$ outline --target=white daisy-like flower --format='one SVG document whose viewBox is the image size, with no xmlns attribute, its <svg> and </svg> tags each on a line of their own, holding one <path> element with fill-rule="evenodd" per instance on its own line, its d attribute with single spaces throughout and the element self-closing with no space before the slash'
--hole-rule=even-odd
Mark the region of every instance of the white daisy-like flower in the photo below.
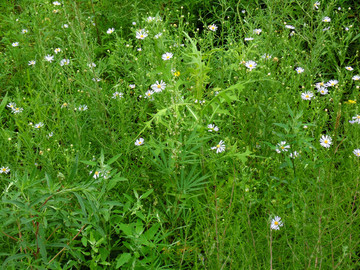
<svg viewBox="0 0 360 270">
<path fill-rule="evenodd" d="M 262 31 L 262 29 L 254 29 L 253 32 L 255 34 L 260 35 Z"/>
<path fill-rule="evenodd" d="M 157 18 L 153 17 L 150 16 L 146 18 L 146 20 L 148 23 L 152 22 Z"/>
<path fill-rule="evenodd" d="M 338 84 L 338 80 L 331 80 L 324 85 L 327 87 L 332 87 Z"/>
<path fill-rule="evenodd" d="M 356 75 L 351 78 L 353 79 L 351 80 L 358 81 L 360 80 L 360 75 Z"/>
<path fill-rule="evenodd" d="M 129 84 L 129 88 L 134 89 L 135 88 L 135 84 Z"/>
<path fill-rule="evenodd" d="M 137 51 L 142 51 L 142 49 L 141 48 L 137 48 Z"/>
<path fill-rule="evenodd" d="M 51 63 L 54 59 L 54 56 L 50 55 L 47 55 L 43 58 L 45 58 L 45 60 Z"/>
<path fill-rule="evenodd" d="M 94 180 L 95 179 L 98 179 L 100 176 L 101 172 L 99 171 L 95 171 L 93 175 Z M 90 173 L 90 176 L 93 172 L 94 171 L 90 171 L 89 175 Z"/>
<path fill-rule="evenodd" d="M 329 17 L 324 17 L 322 20 L 322 22 L 327 22 L 325 23 L 331 22 L 331 18 Z"/>
<path fill-rule="evenodd" d="M 28 33 L 28 30 L 26 29 L 22 29 L 21 33 L 24 34 Z"/>
<path fill-rule="evenodd" d="M 157 81 L 156 80 L 155 84 L 152 84 L 151 87 L 153 91 L 158 93 L 159 92 L 163 91 L 166 87 L 166 83 L 161 80 L 161 82 Z"/>
<path fill-rule="evenodd" d="M 325 95 L 328 94 L 328 89 L 324 87 L 322 87 L 318 89 L 318 91 L 321 95 Z"/>
<path fill-rule="evenodd" d="M 277 153 L 286 152 L 287 152 L 290 147 L 291 146 L 287 145 L 286 141 L 280 141 L 282 142 L 278 143 L 276 149 L 275 149 Z"/>
<path fill-rule="evenodd" d="M 78 111 L 84 111 L 88 110 L 88 106 L 86 105 L 81 105 L 78 107 Z"/>
<path fill-rule="evenodd" d="M 69 59 L 62 59 L 60 62 L 60 66 L 69 65 L 70 61 Z"/>
<path fill-rule="evenodd" d="M 16 107 L 16 103 L 10 102 L 11 103 L 7 104 L 7 107 L 11 109 L 14 109 Z"/>
<path fill-rule="evenodd" d="M 68 24 L 64 24 L 63 23 L 62 28 L 66 29 L 70 27 L 69 26 Z"/>
<path fill-rule="evenodd" d="M 137 22 L 132 22 L 132 26 L 133 24 L 135 27 L 136 23 Z"/>
<path fill-rule="evenodd" d="M 52 132 L 51 132 L 46 136 L 49 138 L 53 137 L 54 133 Z"/>
<path fill-rule="evenodd" d="M 28 63 L 29 66 L 35 66 L 36 62 L 35 60 L 30 60 Z"/>
<path fill-rule="evenodd" d="M 349 120 L 349 123 L 353 124 L 356 123 L 360 124 L 360 115 L 355 115 L 357 116 L 352 117 L 352 120 Z"/>
<path fill-rule="evenodd" d="M 262 58 L 266 60 L 268 60 L 272 58 L 272 56 L 268 54 L 266 54 L 266 53 L 262 55 Z"/>
<path fill-rule="evenodd" d="M 7 174 L 11 171 L 10 170 L 9 167 L 4 167 L 4 166 L 0 168 L 0 174 L 4 173 Z"/>
<path fill-rule="evenodd" d="M 145 39 L 148 35 L 147 31 L 144 30 L 146 29 L 140 29 L 140 30 L 136 32 L 136 38 L 141 40 Z"/>
<path fill-rule="evenodd" d="M 156 39 L 160 38 L 162 35 L 161 31 L 160 33 L 157 34 L 153 37 Z"/>
<path fill-rule="evenodd" d="M 88 66 L 90 68 L 92 68 L 96 67 L 96 64 L 94 63 L 89 63 Z"/>
<path fill-rule="evenodd" d="M 12 46 L 15 47 L 19 46 L 19 42 L 16 42 L 12 43 Z"/>
<path fill-rule="evenodd" d="M 169 52 L 166 52 L 166 53 L 162 55 L 162 58 L 164 61 L 169 60 L 173 57 L 173 54 Z"/>
<path fill-rule="evenodd" d="M 145 94 L 145 98 L 151 98 L 154 93 L 154 91 L 150 90 L 148 90 Z"/>
<path fill-rule="evenodd" d="M 208 29 L 214 32 L 219 28 L 214 24 L 210 25 L 209 24 Z"/>
<path fill-rule="evenodd" d="M 140 138 L 136 140 L 135 143 L 136 146 L 140 146 L 144 144 L 144 139 L 142 138 Z"/>
<path fill-rule="evenodd" d="M 107 34 L 111 34 L 116 30 L 114 28 L 110 28 L 107 30 Z"/>
<path fill-rule="evenodd" d="M 315 84 L 315 86 L 318 90 L 319 89 L 323 87 L 327 87 L 327 85 L 323 82 L 319 82 Z"/>
<path fill-rule="evenodd" d="M 282 222 L 280 217 L 278 216 L 275 217 L 275 218 L 271 220 L 271 223 L 270 228 L 273 230 L 279 230 L 281 226 L 282 227 L 283 226 L 283 222 Z"/>
<path fill-rule="evenodd" d="M 247 61 L 245 64 L 245 65 L 250 71 L 255 68 L 256 68 L 257 64 L 255 61 L 249 60 L 251 61 Z"/>
<path fill-rule="evenodd" d="M 12 112 L 15 114 L 18 114 L 22 112 L 23 110 L 23 108 L 19 107 L 14 107 L 16 108 L 12 108 Z"/>
<path fill-rule="evenodd" d="M 36 124 L 35 123 L 34 128 L 39 129 L 45 125 L 41 122 L 40 122 Z"/>
<path fill-rule="evenodd" d="M 354 149 L 353 151 L 354 155 L 357 155 L 355 156 L 360 157 L 360 149 Z"/>
<path fill-rule="evenodd" d="M 97 77 L 96 78 L 92 78 L 92 81 L 96 82 L 100 82 L 102 79 Z"/>
<path fill-rule="evenodd" d="M 313 4 L 313 5 L 315 9 L 318 9 L 320 5 L 320 2 L 318 1 Z"/>
<path fill-rule="evenodd" d="M 55 48 L 54 52 L 57 54 L 57 53 L 61 52 L 61 48 Z"/>
<path fill-rule="evenodd" d="M 349 71 L 353 71 L 353 68 L 351 66 L 348 66 L 344 68 Z"/>
<path fill-rule="evenodd" d="M 304 72 L 304 69 L 301 67 L 298 67 L 294 70 L 299 74 Z"/>
<path fill-rule="evenodd" d="M 225 151 L 225 147 L 226 147 L 223 140 L 221 140 L 216 146 L 211 148 L 211 150 L 216 150 L 216 153 L 220 153 L 224 151 Z"/>
<path fill-rule="evenodd" d="M 285 28 L 293 30 L 295 29 L 295 27 L 291 25 L 285 25 Z"/>
<path fill-rule="evenodd" d="M 56 1 L 55 0 L 52 4 L 56 6 L 60 6 L 62 4 L 60 2 Z"/>
<path fill-rule="evenodd" d="M 300 155 L 297 151 L 292 152 L 294 153 L 290 153 L 289 157 L 290 155 L 290 159 L 291 158 L 295 159 L 296 158 Z"/>
<path fill-rule="evenodd" d="M 314 95 L 311 91 L 306 91 L 308 92 L 301 93 L 301 98 L 304 100 L 310 100 L 312 99 Z"/>
<path fill-rule="evenodd" d="M 255 39 L 251 37 L 250 37 L 248 38 L 244 38 L 244 41 L 251 41 Z"/>
<path fill-rule="evenodd" d="M 327 135 L 324 135 L 320 138 L 320 142 L 321 146 L 326 147 L 324 148 L 329 148 L 331 146 L 332 142 L 332 141 L 331 137 Z"/>
<path fill-rule="evenodd" d="M 210 132 L 214 132 L 215 131 L 216 132 L 220 129 L 218 127 L 213 124 L 210 124 L 206 127 L 208 127 L 208 131 Z"/>
<path fill-rule="evenodd" d="M 123 93 L 121 92 L 117 92 L 113 93 L 112 99 L 113 98 L 114 99 L 119 98 L 119 99 L 123 98 Z"/>
</svg>

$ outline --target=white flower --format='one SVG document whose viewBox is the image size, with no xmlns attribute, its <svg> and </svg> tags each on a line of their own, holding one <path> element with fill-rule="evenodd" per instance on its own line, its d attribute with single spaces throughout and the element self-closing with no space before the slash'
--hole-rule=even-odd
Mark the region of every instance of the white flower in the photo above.
<svg viewBox="0 0 360 270">
<path fill-rule="evenodd" d="M 62 51 L 61 50 L 60 48 L 56 48 L 54 51 L 56 54 Z"/>
<path fill-rule="evenodd" d="M 63 28 L 65 29 L 69 27 L 69 25 L 67 24 L 63 24 L 62 27 Z"/>
<path fill-rule="evenodd" d="M 10 170 L 8 167 L 1 167 L 0 170 L 0 174 L 4 173 L 7 174 L 11 171 Z"/>
<path fill-rule="evenodd" d="M 360 80 L 360 75 L 356 75 L 351 78 L 355 81 L 356 81 Z"/>
<path fill-rule="evenodd" d="M 19 107 L 14 107 L 16 108 L 12 108 L 12 112 L 15 114 L 21 113 L 23 110 L 23 108 Z"/>
<path fill-rule="evenodd" d="M 220 153 L 224 151 L 225 151 L 225 147 L 226 147 L 223 140 L 221 140 L 216 146 L 211 148 L 211 150 L 216 150 L 216 153 Z"/>
<path fill-rule="evenodd" d="M 132 26 L 133 24 L 135 27 L 136 23 L 137 22 L 132 22 Z"/>
<path fill-rule="evenodd" d="M 157 80 L 155 84 L 151 85 L 152 90 L 156 92 L 160 92 L 164 90 L 166 87 L 166 83 L 161 80 L 160 84 Z"/>
<path fill-rule="evenodd" d="M 329 17 L 324 17 L 322 20 L 322 22 L 331 22 L 331 18 Z"/>
<path fill-rule="evenodd" d="M 282 228 L 283 224 L 280 217 L 276 216 L 273 220 L 272 218 L 271 225 L 272 226 L 270 226 L 272 230 L 279 230 L 281 226 Z"/>
<path fill-rule="evenodd" d="M 267 60 L 272 58 L 272 56 L 268 54 L 264 53 L 266 54 L 262 55 L 262 59 L 263 58 Z"/>
<path fill-rule="evenodd" d="M 360 115 L 355 115 L 357 116 L 352 117 L 352 120 L 349 120 L 349 123 L 353 124 L 356 123 L 360 124 Z"/>
<path fill-rule="evenodd" d="M 169 52 L 166 52 L 166 53 L 162 55 L 162 58 L 164 61 L 169 60 L 173 57 L 173 54 Z"/>
<path fill-rule="evenodd" d="M 322 30 L 322 31 L 326 31 L 330 29 L 330 25 L 329 27 L 327 27 L 323 29 Z"/>
<path fill-rule="evenodd" d="M 248 37 L 250 38 L 244 38 L 244 41 L 251 41 L 255 38 Z"/>
<path fill-rule="evenodd" d="M 331 146 L 332 142 L 332 141 L 331 137 L 327 135 L 324 135 L 320 138 L 320 142 L 321 146 L 326 147 L 324 148 L 329 148 Z"/>
<path fill-rule="evenodd" d="M 214 24 L 213 24 L 208 26 L 209 30 L 213 31 L 214 32 L 219 28 Z"/>
<path fill-rule="evenodd" d="M 305 92 L 301 94 L 301 98 L 304 100 L 310 100 L 312 99 L 314 95 L 311 91 L 306 91 L 308 92 Z"/>
<path fill-rule="evenodd" d="M 353 71 L 353 68 L 351 66 L 348 66 L 344 68 L 349 71 Z"/>
<path fill-rule="evenodd" d="M 100 176 L 101 172 L 99 171 L 95 171 L 93 177 L 94 179 L 98 179 Z M 89 174 L 91 175 L 93 173 L 91 170 Z"/>
<path fill-rule="evenodd" d="M 36 124 L 35 124 L 34 128 L 39 129 L 45 125 L 41 122 L 40 122 Z"/>
<path fill-rule="evenodd" d="M 298 67 L 294 70 L 299 74 L 304 72 L 304 69 L 301 67 Z"/>
<path fill-rule="evenodd" d="M 129 84 L 129 86 L 132 90 L 133 89 L 135 88 L 135 84 Z"/>
<path fill-rule="evenodd" d="M 354 149 L 353 153 L 358 157 L 360 157 L 360 149 Z"/>
<path fill-rule="evenodd" d="M 153 96 L 154 91 L 148 90 L 145 94 L 145 98 L 151 98 L 152 94 Z"/>
<path fill-rule="evenodd" d="M 213 124 L 210 124 L 206 127 L 208 127 L 208 131 L 211 132 L 216 131 L 216 132 L 220 129 L 218 127 Z"/>
<path fill-rule="evenodd" d="M 160 38 L 162 35 L 161 31 L 160 33 L 157 34 L 153 37 L 156 39 Z"/>
<path fill-rule="evenodd" d="M 47 55 L 43 58 L 45 58 L 45 60 L 51 63 L 54 59 L 54 56 L 50 55 Z"/>
<path fill-rule="evenodd" d="M 136 38 L 139 39 L 143 40 L 144 39 L 148 36 L 148 34 L 144 29 L 140 29 L 140 30 L 136 32 Z"/>
<path fill-rule="evenodd" d="M 12 46 L 15 47 L 19 46 L 19 42 L 16 42 L 12 43 Z"/>
<path fill-rule="evenodd" d="M 248 60 L 245 64 L 245 65 L 250 71 L 255 68 L 256 68 L 257 64 L 257 63 L 251 60 L 249 62 Z"/>
<path fill-rule="evenodd" d="M 55 1 L 54 0 L 53 5 L 57 6 L 61 5 L 61 3 L 57 1 Z"/>
<path fill-rule="evenodd" d="M 107 34 L 111 34 L 116 30 L 114 28 L 110 28 L 107 30 Z"/>
<path fill-rule="evenodd" d="M 150 16 L 146 18 L 146 21 L 149 22 L 149 23 L 154 21 L 155 19 L 155 17 L 152 17 Z"/>
<path fill-rule="evenodd" d="M 327 87 L 332 87 L 336 85 L 337 83 L 338 85 L 338 80 L 331 80 L 324 85 Z"/>
<path fill-rule="evenodd" d="M 28 33 L 28 30 L 26 29 L 22 29 L 21 33 L 22 31 L 22 34 L 24 34 Z"/>
<path fill-rule="evenodd" d="M 299 155 L 300 154 L 296 151 L 292 152 L 294 153 L 290 153 L 290 158 L 293 158 L 294 159 L 298 157 Z"/>
<path fill-rule="evenodd" d="M 140 138 L 136 140 L 135 143 L 136 146 L 140 146 L 144 144 L 144 139 L 142 138 Z"/>
<path fill-rule="evenodd" d="M 325 82 L 319 82 L 315 84 L 315 86 L 318 90 L 319 89 L 323 87 L 325 87 L 329 86 L 323 83 Z"/>
<path fill-rule="evenodd" d="M 141 48 L 137 48 L 137 51 L 142 51 L 142 49 Z"/>
<path fill-rule="evenodd" d="M 260 35 L 262 31 L 262 29 L 254 29 L 253 32 L 255 34 Z"/>
<path fill-rule="evenodd" d="M 28 65 L 33 66 L 35 66 L 36 62 L 35 60 L 32 60 L 28 62 Z"/>
<path fill-rule="evenodd" d="M 290 25 L 285 25 L 285 28 L 294 30 L 296 28 L 294 26 Z"/>
<path fill-rule="evenodd" d="M 7 107 L 11 109 L 14 109 L 16 107 L 16 103 L 10 102 L 12 103 L 7 104 Z"/>
<path fill-rule="evenodd" d="M 90 63 L 89 62 L 88 67 L 92 68 L 96 67 L 96 64 L 94 63 Z"/>
<path fill-rule="evenodd" d="M 87 105 L 81 105 L 78 107 L 78 111 L 84 111 L 88 110 L 88 109 Z"/>
<path fill-rule="evenodd" d="M 120 98 L 120 99 L 123 98 L 123 93 L 119 92 L 115 92 L 115 94 L 114 92 L 112 97 L 113 99 Z"/>
<path fill-rule="evenodd" d="M 318 9 L 320 4 L 320 2 L 318 1 L 316 2 L 315 2 L 313 6 L 314 6 L 315 9 Z"/>
<path fill-rule="evenodd" d="M 325 95 L 328 94 L 328 89 L 324 87 L 322 87 L 318 89 L 318 91 L 321 95 Z"/>
<path fill-rule="evenodd" d="M 290 147 L 291 146 L 287 145 L 286 141 L 281 141 L 281 142 L 277 144 L 277 148 L 275 149 L 277 153 L 286 152 L 287 152 Z"/>
<path fill-rule="evenodd" d="M 99 82 L 103 79 L 99 78 L 92 78 L 92 81 L 97 82 Z"/>
<path fill-rule="evenodd" d="M 46 136 L 49 138 L 53 137 L 53 132 L 51 132 Z"/>
<path fill-rule="evenodd" d="M 69 59 L 62 59 L 60 62 L 60 66 L 69 65 L 70 61 Z"/>
</svg>

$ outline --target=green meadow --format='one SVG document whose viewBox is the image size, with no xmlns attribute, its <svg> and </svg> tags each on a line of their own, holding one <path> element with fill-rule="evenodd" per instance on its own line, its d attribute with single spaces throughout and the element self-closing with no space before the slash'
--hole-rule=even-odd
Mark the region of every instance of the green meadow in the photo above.
<svg viewBox="0 0 360 270">
<path fill-rule="evenodd" d="M 360 65 L 360 6 L 357 1 L 335 0 L 253 0 L 249 1 L 227 0 L 174 0 L 78 0 L 74 1 L 2 0 L 0 6 L 0 263 L 1 269 L 210 269 L 360 269 Z"/>
</svg>

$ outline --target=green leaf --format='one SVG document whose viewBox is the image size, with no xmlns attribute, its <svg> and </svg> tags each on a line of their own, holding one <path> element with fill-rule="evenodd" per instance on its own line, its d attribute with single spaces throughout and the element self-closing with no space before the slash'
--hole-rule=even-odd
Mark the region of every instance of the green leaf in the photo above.
<svg viewBox="0 0 360 270">
<path fill-rule="evenodd" d="M 85 217 L 86 215 L 87 217 L 87 213 L 83 198 L 77 193 L 75 192 L 73 192 L 75 196 L 76 196 L 79 203 L 81 207 L 82 211 Z"/>
<path fill-rule="evenodd" d="M 116 161 L 122 154 L 122 153 L 119 154 L 111 158 L 107 163 L 107 165 L 110 165 Z"/>
<path fill-rule="evenodd" d="M 38 238 L 37 238 L 40 251 L 40 253 L 42 257 L 43 262 L 46 263 L 48 262 L 47 255 L 47 253 L 45 245 L 46 238 L 45 237 L 44 229 L 42 224 L 40 224 L 39 227 L 39 231 Z"/>
<path fill-rule="evenodd" d="M 153 191 L 153 189 L 148 190 L 145 194 L 144 194 L 140 196 L 140 199 L 144 199 L 148 197 Z"/>
<path fill-rule="evenodd" d="M 119 227 L 125 234 L 127 236 L 131 236 L 133 233 L 133 224 L 120 224 Z"/>
<path fill-rule="evenodd" d="M 123 265 L 128 262 L 131 258 L 131 254 L 129 253 L 125 253 L 121 254 L 121 256 L 118 256 L 116 265 L 116 269 L 118 269 Z"/>
<path fill-rule="evenodd" d="M 79 162 L 86 164 L 86 165 L 95 166 L 97 165 L 97 162 L 91 161 L 82 160 Z"/>
</svg>

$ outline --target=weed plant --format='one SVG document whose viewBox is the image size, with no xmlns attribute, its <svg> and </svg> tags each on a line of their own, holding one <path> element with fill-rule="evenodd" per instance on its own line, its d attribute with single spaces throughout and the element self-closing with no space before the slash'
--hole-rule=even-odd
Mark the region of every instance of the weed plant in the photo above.
<svg viewBox="0 0 360 270">
<path fill-rule="evenodd" d="M 0 261 L 3 269 L 360 269 L 359 209 L 360 139 L 359 90 L 360 86 L 359 51 L 359 7 L 355 2 L 338 0 L 320 1 L 275 0 L 253 1 L 220 0 L 216 1 L 37 1 L 24 0 L 0 2 L 0 193 Z"/>
</svg>

